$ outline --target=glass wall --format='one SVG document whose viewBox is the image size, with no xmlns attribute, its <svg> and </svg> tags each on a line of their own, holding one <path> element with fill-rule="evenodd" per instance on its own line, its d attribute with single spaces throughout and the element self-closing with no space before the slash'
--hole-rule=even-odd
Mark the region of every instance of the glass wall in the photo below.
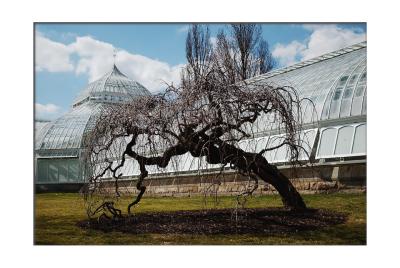
<svg viewBox="0 0 400 268">
<path fill-rule="evenodd" d="M 64 159 L 37 159 L 37 163 L 36 180 L 37 183 L 72 183 L 83 182 L 83 177 L 81 171 L 79 160 L 78 158 L 66 158 Z"/>
<path fill-rule="evenodd" d="M 348 157 L 355 156 L 366 155 L 366 123 L 355 124 L 338 126 L 330 127 L 321 129 L 317 155 L 317 159 L 323 158 L 338 157 Z"/>
</svg>

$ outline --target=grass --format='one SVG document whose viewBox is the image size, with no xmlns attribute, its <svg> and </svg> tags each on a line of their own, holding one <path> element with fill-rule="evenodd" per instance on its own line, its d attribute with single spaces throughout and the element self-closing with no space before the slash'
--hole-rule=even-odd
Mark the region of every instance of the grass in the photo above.
<svg viewBox="0 0 400 268">
<path fill-rule="evenodd" d="M 69 245 L 106 245 L 116 244 L 120 245 L 173 244 L 241 245 L 251 244 L 284 245 L 288 244 L 313 245 L 317 244 L 328 245 L 366 245 L 366 194 L 320 194 L 303 196 L 308 206 L 312 208 L 321 208 L 341 212 L 348 213 L 349 217 L 347 223 L 314 231 L 309 231 L 286 235 L 214 235 L 210 236 L 204 235 L 169 235 L 151 234 L 135 235 L 116 232 L 104 233 L 100 231 L 82 229 L 76 226 L 77 222 L 86 218 L 83 200 L 78 194 L 36 194 L 35 199 L 35 210 L 34 243 L 50 245 L 58 244 Z M 150 198 L 144 197 L 135 212 L 142 212 L 176 210 L 193 210 L 205 208 L 204 199 L 200 197 L 186 197 Z M 271 196 L 260 196 L 252 197 L 248 202 L 246 207 L 256 208 L 269 206 L 273 207 L 282 206 L 279 196 L 273 195 Z M 234 197 L 221 197 L 217 208 L 228 208 L 234 206 Z M 129 199 L 124 197 L 120 202 L 120 207 L 125 209 Z M 207 207 L 214 207 L 214 203 L 208 199 Z"/>
</svg>

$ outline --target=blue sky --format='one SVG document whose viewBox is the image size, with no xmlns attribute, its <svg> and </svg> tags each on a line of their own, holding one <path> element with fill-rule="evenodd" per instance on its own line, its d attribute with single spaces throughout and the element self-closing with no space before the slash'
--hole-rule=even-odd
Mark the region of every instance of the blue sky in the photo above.
<svg viewBox="0 0 400 268">
<path fill-rule="evenodd" d="M 112 67 L 114 47 L 117 49 L 116 64 L 125 74 L 147 87 L 150 91 L 155 92 L 162 90 L 162 81 L 178 83 L 179 79 L 179 73 L 185 62 L 185 40 L 189 24 L 173 24 L 36 24 L 35 31 L 36 38 L 35 49 L 35 95 L 36 117 L 42 119 L 53 119 L 68 111 L 75 96 L 84 88 L 87 83 L 100 77 Z M 289 65 L 356 43 L 366 40 L 366 24 L 361 23 L 357 24 L 262 24 L 262 36 L 269 42 L 270 48 L 280 67 Z M 227 26 L 222 24 L 209 24 L 211 32 L 211 37 L 215 37 L 219 29 Z"/>
</svg>

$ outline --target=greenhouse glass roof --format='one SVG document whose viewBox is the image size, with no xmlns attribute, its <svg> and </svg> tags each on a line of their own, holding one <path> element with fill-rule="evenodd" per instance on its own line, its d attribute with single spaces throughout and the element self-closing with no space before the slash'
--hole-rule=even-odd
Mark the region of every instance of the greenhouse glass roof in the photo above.
<svg viewBox="0 0 400 268">
<path fill-rule="evenodd" d="M 74 101 L 73 104 L 74 107 L 79 105 L 88 101 L 97 102 L 107 102 L 116 103 L 126 101 L 141 95 L 150 95 L 151 93 L 143 86 L 139 83 L 130 79 L 126 76 L 114 65 L 112 70 L 99 79 L 89 84 L 77 97 Z"/>
<path fill-rule="evenodd" d="M 309 98 L 315 106 L 315 110 L 310 102 L 303 107 L 304 115 L 304 123 L 308 123 L 319 120 L 337 119 L 354 116 L 366 115 L 366 41 L 358 44 L 306 61 L 261 75 L 248 80 L 249 82 L 260 83 L 283 86 L 290 86 L 297 90 L 301 98 Z"/>
<path fill-rule="evenodd" d="M 94 124 L 96 116 L 103 106 L 128 101 L 135 97 L 152 94 L 140 84 L 132 80 L 120 72 L 116 66 L 114 65 L 112 70 L 99 79 L 89 84 L 78 96 L 74 102 L 71 110 L 59 118 L 51 122 L 46 123 L 40 122 L 35 123 L 36 132 L 35 133 L 35 149 L 37 154 L 41 157 L 78 157 L 81 148 L 84 135 Z"/>
</svg>

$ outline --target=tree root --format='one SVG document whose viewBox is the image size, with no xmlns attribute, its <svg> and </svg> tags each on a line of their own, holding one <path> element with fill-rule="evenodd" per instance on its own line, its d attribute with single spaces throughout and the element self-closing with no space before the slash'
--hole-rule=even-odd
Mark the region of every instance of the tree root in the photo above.
<svg viewBox="0 0 400 268">
<path fill-rule="evenodd" d="M 110 201 L 105 201 L 107 202 L 104 202 L 91 214 L 94 215 L 100 212 L 104 212 L 98 217 L 98 221 L 100 221 L 102 217 L 104 217 L 108 219 L 116 220 L 122 218 L 121 210 L 114 207 L 114 202 Z M 113 216 L 111 217 L 107 216 L 107 212 L 111 214 Z"/>
</svg>

